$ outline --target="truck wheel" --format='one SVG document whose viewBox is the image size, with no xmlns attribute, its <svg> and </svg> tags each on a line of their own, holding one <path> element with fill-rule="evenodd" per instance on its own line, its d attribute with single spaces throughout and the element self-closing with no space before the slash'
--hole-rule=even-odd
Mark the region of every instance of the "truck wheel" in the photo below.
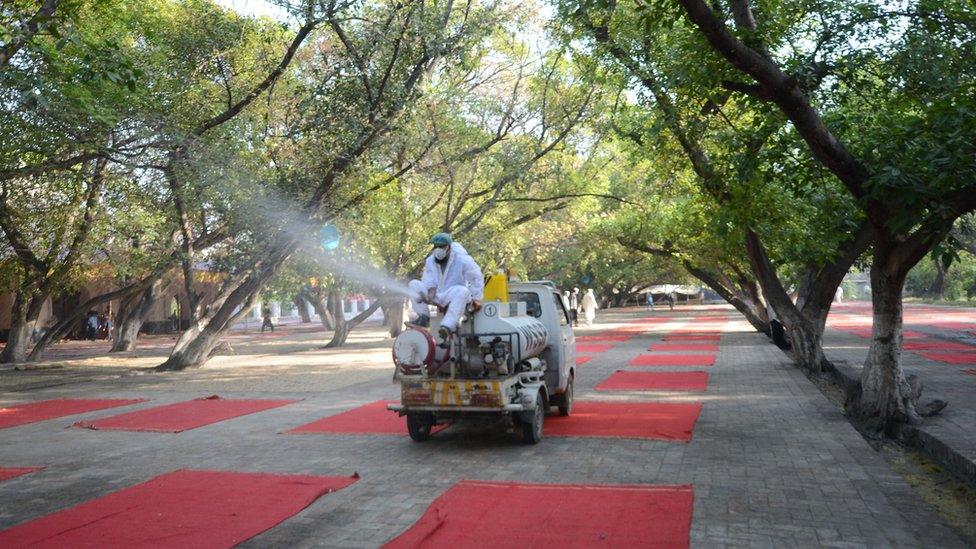
<svg viewBox="0 0 976 549">
<path fill-rule="evenodd" d="M 558 408 L 560 416 L 568 416 L 572 413 L 574 393 L 573 378 L 570 378 L 566 390 L 562 396 Z"/>
<path fill-rule="evenodd" d="M 542 440 L 543 426 L 545 414 L 543 399 L 541 393 L 537 393 L 535 404 L 533 411 L 526 413 L 522 418 L 522 439 L 525 444 L 536 444 Z"/>
<path fill-rule="evenodd" d="M 431 413 L 427 412 L 415 412 L 411 413 L 407 413 L 407 427 L 411 439 L 417 442 L 422 442 L 429 439 L 431 430 L 433 423 L 433 417 Z"/>
</svg>

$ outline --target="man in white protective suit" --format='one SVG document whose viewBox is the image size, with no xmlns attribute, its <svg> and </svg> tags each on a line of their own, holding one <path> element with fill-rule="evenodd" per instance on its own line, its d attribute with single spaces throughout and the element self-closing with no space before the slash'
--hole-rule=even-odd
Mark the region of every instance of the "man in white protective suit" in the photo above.
<svg viewBox="0 0 976 549">
<path fill-rule="evenodd" d="M 480 309 L 484 293 L 484 283 L 482 271 L 464 248 L 447 233 L 438 233 L 431 238 L 432 252 L 427 258 L 421 280 L 413 280 L 409 282 L 409 287 L 413 295 L 412 302 L 413 309 L 418 316 L 414 324 L 419 326 L 428 327 L 430 321 L 428 303 L 447 308 L 439 329 L 439 336 L 446 341 L 457 329 L 460 318 L 468 304 L 472 303 L 475 310 Z"/>
</svg>

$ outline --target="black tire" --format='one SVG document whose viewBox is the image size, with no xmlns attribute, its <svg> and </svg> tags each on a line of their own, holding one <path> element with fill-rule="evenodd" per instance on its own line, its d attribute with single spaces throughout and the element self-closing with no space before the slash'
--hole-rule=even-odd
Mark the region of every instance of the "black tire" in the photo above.
<svg viewBox="0 0 976 549">
<path fill-rule="evenodd" d="M 573 408 L 574 388 L 573 380 L 572 376 L 569 380 L 566 390 L 561 397 L 558 408 L 560 416 L 570 416 Z"/>
<path fill-rule="evenodd" d="M 427 412 L 414 412 L 412 413 L 407 413 L 407 427 L 411 439 L 417 442 L 422 442 L 428 440 L 430 436 L 431 429 L 433 425 L 433 417 L 431 413 Z"/>
<path fill-rule="evenodd" d="M 537 394 L 535 404 L 533 411 L 523 413 L 521 424 L 522 424 L 522 441 L 527 444 L 536 444 L 542 440 L 545 414 L 545 408 L 541 392 Z"/>
</svg>

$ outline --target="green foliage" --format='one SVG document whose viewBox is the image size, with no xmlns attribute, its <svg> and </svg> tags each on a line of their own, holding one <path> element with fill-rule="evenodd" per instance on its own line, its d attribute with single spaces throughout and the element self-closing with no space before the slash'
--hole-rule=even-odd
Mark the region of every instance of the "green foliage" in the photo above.
<svg viewBox="0 0 976 549">
<path fill-rule="evenodd" d="M 967 253 L 961 255 L 958 261 L 954 263 L 946 270 L 944 291 L 941 297 L 947 301 L 966 301 L 976 299 L 976 256 Z M 906 294 L 917 297 L 932 297 L 930 291 L 938 273 L 933 260 L 923 260 L 910 271 L 905 284 Z"/>
</svg>

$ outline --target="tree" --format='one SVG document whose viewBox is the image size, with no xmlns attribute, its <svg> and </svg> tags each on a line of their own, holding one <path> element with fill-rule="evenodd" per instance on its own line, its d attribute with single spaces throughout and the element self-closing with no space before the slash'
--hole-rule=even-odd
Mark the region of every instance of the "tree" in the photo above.
<svg viewBox="0 0 976 549">
<path fill-rule="evenodd" d="M 905 422 L 918 423 L 913 393 L 901 370 L 901 294 L 908 271 L 945 237 L 955 219 L 976 207 L 976 195 L 973 191 L 973 97 L 965 91 L 972 77 L 973 29 L 966 21 L 963 10 L 955 2 L 929 2 L 924 9 L 911 12 L 888 10 L 882 3 L 826 3 L 814 14 L 787 3 L 768 10 L 765 20 L 757 18 L 747 0 L 730 0 L 728 13 L 701 0 L 678 0 L 683 14 L 713 51 L 727 61 L 742 77 L 726 82 L 727 89 L 776 106 L 803 139 L 812 155 L 836 176 L 858 202 L 874 233 L 871 274 L 874 321 L 872 344 L 862 374 L 860 392 L 849 401 L 849 410 L 870 430 L 890 430 Z M 813 89 L 809 83 L 828 74 L 837 82 L 828 89 Z M 800 36 L 815 35 L 808 48 L 798 47 Z M 673 12 L 648 15 L 674 21 Z M 879 29 L 888 33 L 889 40 L 877 40 Z"/>
<path fill-rule="evenodd" d="M 2 98 L 0 139 L 5 144 L 0 153 L 0 226 L 20 265 L 10 332 L 0 362 L 25 361 L 30 330 L 47 298 L 72 284 L 91 247 L 90 237 L 101 212 L 102 195 L 113 176 L 108 155 L 129 153 L 137 138 L 125 134 L 123 120 L 132 115 L 143 97 L 133 86 L 139 72 L 134 63 L 134 51 L 119 44 L 119 40 L 128 36 L 128 29 L 121 23 L 98 29 L 77 29 L 61 37 L 54 13 L 60 3 L 46 2 L 15 30 L 3 47 L 0 93 Z M 103 4 L 81 2 L 57 13 L 78 20 L 103 15 Z M 19 6 L 4 9 L 3 16 L 18 19 Z"/>
<path fill-rule="evenodd" d="M 233 120 L 281 75 L 310 29 L 299 29 L 280 62 L 264 62 L 277 49 L 282 33 L 276 25 L 259 24 L 202 1 L 179 5 L 163 1 L 132 7 L 107 1 L 78 7 L 72 16 L 80 28 L 65 45 L 53 46 L 40 39 L 22 53 L 24 60 L 2 75 L 16 95 L 15 109 L 5 113 L 16 138 L 2 151 L 11 168 L 0 171 L 0 183 L 7 192 L 38 188 L 56 198 L 69 188 L 64 180 L 86 164 L 99 165 L 101 183 L 93 187 L 79 232 L 101 231 L 106 233 L 88 253 L 58 253 L 55 261 L 65 260 L 54 273 L 71 271 L 80 260 L 92 267 L 110 261 L 119 287 L 92 298 L 58 320 L 26 358 L 37 361 L 47 346 L 69 333 L 89 308 L 118 298 L 121 302 L 113 350 L 132 350 L 143 319 L 161 290 L 163 279 L 177 264 L 187 265 L 195 255 L 227 238 L 219 212 L 206 211 L 208 195 L 195 188 L 190 203 L 175 177 L 174 156 L 182 158 L 192 143 L 197 152 L 218 156 L 214 142 L 203 144 L 201 138 Z M 19 209 L 11 198 L 0 209 L 4 231 L 17 235 L 29 228 L 31 235 L 18 241 L 36 243 L 47 237 L 37 230 L 63 231 L 62 217 Z M 36 291 L 37 296 L 20 302 L 42 304 L 49 296 L 74 289 L 62 275 L 45 282 L 38 272 L 27 270 L 22 293 Z M 5 352 L 23 359 L 27 340 L 17 336 L 37 315 L 28 305 Z M 109 135 L 114 143 L 92 146 L 88 133 Z M 87 89 L 77 90 L 78 72 L 95 74 Z M 165 188 L 152 176 L 156 173 L 168 174 Z M 173 220 L 164 216 L 170 202 L 176 207 Z M 186 220 L 190 215 L 201 222 L 196 232 Z M 176 235 L 183 236 L 182 250 L 175 249 Z M 71 240 L 71 246 L 84 244 L 87 238 Z M 19 256 L 29 263 L 27 252 Z M 102 25 L 107 16 L 112 25 Z M 32 96 L 45 100 L 30 102 Z"/>
<path fill-rule="evenodd" d="M 462 9 L 447 6 L 383 4 L 366 7 L 329 4 L 314 14 L 330 32 L 318 42 L 317 58 L 303 67 L 301 83 L 294 88 L 296 95 L 282 106 L 288 116 L 277 121 L 287 126 L 275 128 L 284 138 L 271 145 L 274 167 L 267 175 L 279 194 L 276 204 L 300 203 L 301 207 L 284 209 L 293 214 L 268 220 L 249 236 L 251 245 L 220 290 L 215 301 L 209 304 L 178 340 L 168 360 L 159 369 L 178 370 L 205 363 L 222 334 L 250 309 L 257 294 L 299 247 L 313 225 L 327 219 L 347 175 L 359 159 L 368 155 L 391 130 L 404 109 L 420 95 L 424 78 L 445 58 L 463 54 L 480 32 L 483 14 L 469 5 Z"/>
<path fill-rule="evenodd" d="M 626 128 L 620 133 L 643 144 L 646 134 L 664 128 L 673 136 L 698 179 L 703 192 L 718 203 L 726 222 L 741 227 L 735 242 L 730 242 L 748 258 L 753 280 L 762 287 L 764 300 L 770 303 L 790 335 L 794 357 L 801 366 L 819 372 L 826 363 L 822 349 L 821 338 L 833 295 L 844 274 L 869 245 L 871 232 L 867 223 L 853 224 L 837 210 L 819 209 L 824 200 L 842 204 L 830 192 L 810 193 L 802 176 L 812 171 L 805 161 L 792 162 L 790 152 L 795 146 L 782 118 L 746 101 L 740 101 L 718 87 L 723 72 L 712 66 L 687 69 L 685 55 L 668 55 L 691 44 L 684 29 L 658 29 L 654 36 L 646 36 L 641 11 L 612 8 L 594 13 L 576 10 L 570 19 L 597 43 L 600 52 L 618 64 L 632 80 L 640 84 L 657 112 L 637 130 Z M 802 262 L 805 273 L 797 282 L 800 297 L 794 305 L 760 236 L 760 232 L 775 233 L 786 256 Z M 712 276 L 703 272 L 720 294 L 733 301 L 756 326 L 765 322 L 755 312 L 763 306 L 749 297 L 757 292 L 730 292 Z M 769 142 L 781 142 L 779 150 L 769 154 Z M 796 219 L 816 220 L 820 223 L 796 223 Z M 811 216 L 816 211 L 830 211 L 829 215 Z"/>
<path fill-rule="evenodd" d="M 424 99 L 404 126 L 377 154 L 384 160 L 380 173 L 366 169 L 363 185 L 374 192 L 360 200 L 362 190 L 350 199 L 358 202 L 336 220 L 349 240 L 344 245 L 367 255 L 345 262 L 365 265 L 398 281 L 417 276 L 430 249 L 429 236 L 438 231 L 452 232 L 489 272 L 517 259 L 512 241 L 532 221 L 565 208 L 578 196 L 583 180 L 563 177 L 577 157 L 574 146 L 581 123 L 594 102 L 593 91 L 579 80 L 571 66 L 560 56 L 535 57 L 516 39 L 498 30 L 493 38 L 502 45 L 467 59 L 465 64 L 447 69 L 432 79 Z M 391 314 L 391 334 L 399 334 L 404 296 L 381 292 L 377 305 L 384 305 Z M 340 318 L 331 346 L 341 345 L 356 317 L 347 326 Z M 324 304 L 333 291 L 328 283 L 317 288 L 317 301 Z M 355 276 L 339 276 L 331 280 L 350 282 Z"/>
<path fill-rule="evenodd" d="M 0 11 L 0 25 L 5 31 L 4 42 L 0 44 L 0 69 L 4 68 L 19 51 L 39 33 L 56 24 L 55 13 L 60 2 L 56 0 L 43 0 L 38 7 L 36 2 L 16 2 Z M 34 7 L 37 11 L 29 11 Z"/>
</svg>

